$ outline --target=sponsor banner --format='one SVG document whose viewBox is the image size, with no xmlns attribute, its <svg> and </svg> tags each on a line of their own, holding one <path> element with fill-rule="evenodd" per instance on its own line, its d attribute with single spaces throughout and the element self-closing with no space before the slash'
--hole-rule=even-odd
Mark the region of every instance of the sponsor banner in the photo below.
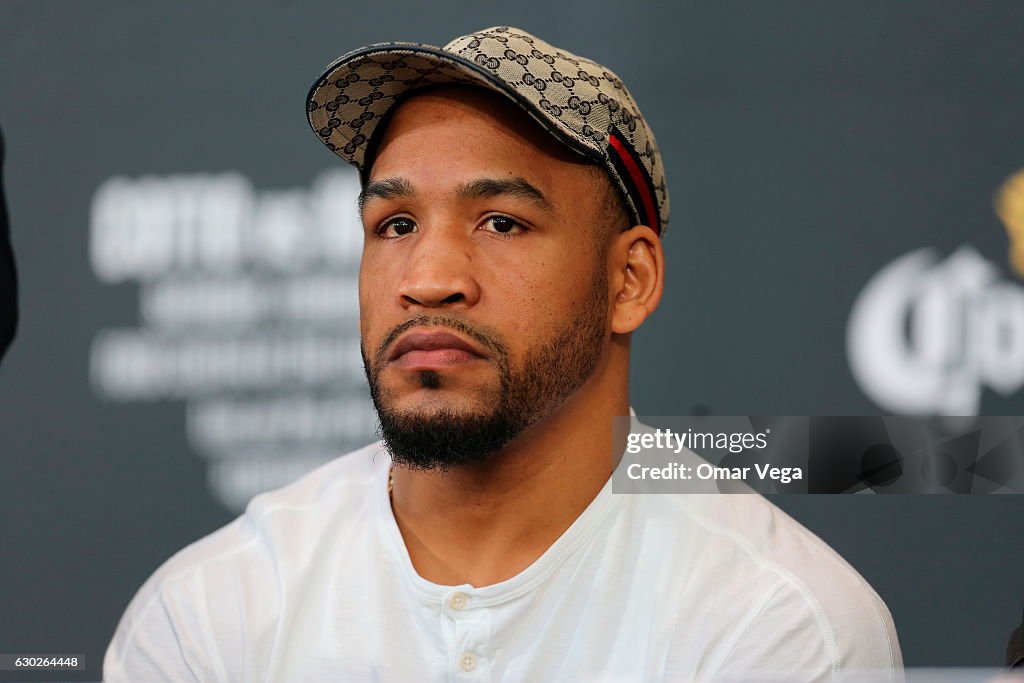
<svg viewBox="0 0 1024 683">
<path fill-rule="evenodd" d="M 866 395 L 885 411 L 909 415 L 979 415 L 983 391 L 990 390 L 1007 399 L 1024 388 L 1024 286 L 1002 276 L 1000 266 L 984 257 L 972 245 L 963 245 L 944 259 L 937 249 L 928 247 L 915 250 L 891 261 L 867 282 L 852 307 L 847 329 L 847 354 L 853 378 Z M 1017 275 L 1024 275 L 1024 170 L 1011 176 L 995 193 L 994 208 L 1010 238 L 1009 263 Z"/>
<path fill-rule="evenodd" d="M 256 190 L 249 179 L 237 172 L 113 178 L 103 183 L 94 194 L 90 220 L 90 259 L 95 278 L 107 285 L 135 284 L 138 288 L 138 326 L 102 329 L 95 335 L 89 356 L 92 390 L 102 399 L 123 404 L 169 401 L 185 403 L 185 430 L 191 450 L 208 462 L 207 483 L 211 497 L 232 512 L 239 512 L 255 494 L 284 485 L 317 466 L 375 439 L 376 418 L 368 394 L 359 349 L 357 279 L 363 232 L 356 211 L 358 179 L 350 168 L 324 172 L 307 188 Z"/>
</svg>

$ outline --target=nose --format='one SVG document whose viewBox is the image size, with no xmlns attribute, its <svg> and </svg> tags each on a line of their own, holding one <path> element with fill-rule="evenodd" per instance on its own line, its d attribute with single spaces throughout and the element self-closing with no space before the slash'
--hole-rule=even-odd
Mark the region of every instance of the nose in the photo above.
<svg viewBox="0 0 1024 683">
<path fill-rule="evenodd" d="M 479 300 L 480 290 L 472 271 L 473 260 L 470 241 L 453 231 L 427 229 L 417 236 L 416 243 L 408 254 L 405 272 L 399 290 L 402 306 L 406 308 L 422 307 L 427 308 L 469 308 Z"/>
</svg>

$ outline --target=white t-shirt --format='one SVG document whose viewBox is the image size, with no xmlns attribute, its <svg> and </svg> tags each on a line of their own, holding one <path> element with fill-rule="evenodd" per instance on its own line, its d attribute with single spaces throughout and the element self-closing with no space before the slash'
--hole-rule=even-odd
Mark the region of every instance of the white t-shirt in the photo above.
<svg viewBox="0 0 1024 683">
<path fill-rule="evenodd" d="M 122 618 L 103 662 L 106 683 L 352 681 L 410 683 L 497 681 L 520 683 L 728 681 L 838 681 L 851 672 L 872 672 L 882 680 L 902 679 L 902 660 L 891 616 L 876 592 L 828 546 L 760 495 L 612 494 L 610 481 L 564 534 L 532 565 L 509 580 L 485 587 L 436 585 L 415 573 L 386 494 L 390 458 L 378 443 L 338 458 L 287 487 L 255 497 L 241 517 L 174 555 L 139 590 Z"/>
</svg>

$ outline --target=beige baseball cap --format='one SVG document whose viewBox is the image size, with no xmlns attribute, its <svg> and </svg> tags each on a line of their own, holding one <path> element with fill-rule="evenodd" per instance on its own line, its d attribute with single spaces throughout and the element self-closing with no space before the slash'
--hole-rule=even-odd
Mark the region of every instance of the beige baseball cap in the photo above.
<svg viewBox="0 0 1024 683">
<path fill-rule="evenodd" d="M 522 30 L 501 25 L 456 38 L 442 48 L 422 44 L 397 42 L 374 44 L 349 52 L 330 64 L 312 86 L 307 97 L 307 115 L 310 124 L 323 143 L 343 159 L 357 167 L 364 180 L 378 141 L 374 135 L 398 102 L 421 88 L 442 84 L 469 84 L 491 89 L 508 97 L 564 144 L 585 157 L 603 165 L 622 192 L 633 220 L 664 236 L 669 220 L 669 199 L 663 164 L 653 135 L 632 96 L 618 77 L 601 65 L 555 47 Z"/>
</svg>

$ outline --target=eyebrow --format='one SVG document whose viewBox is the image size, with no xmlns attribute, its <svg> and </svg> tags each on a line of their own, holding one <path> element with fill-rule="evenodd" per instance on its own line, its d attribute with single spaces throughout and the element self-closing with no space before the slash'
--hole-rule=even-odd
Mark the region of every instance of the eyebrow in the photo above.
<svg viewBox="0 0 1024 683">
<path fill-rule="evenodd" d="M 479 199 L 506 195 L 529 200 L 539 208 L 550 214 L 555 214 L 555 207 L 542 191 L 522 177 L 515 176 L 508 178 L 483 178 L 464 183 L 457 188 L 457 196 L 462 199 Z M 413 197 L 416 193 L 411 183 L 406 178 L 394 177 L 368 182 L 360 193 L 356 202 L 361 216 L 367 202 L 371 199 L 389 199 Z"/>
<path fill-rule="evenodd" d="M 474 199 L 485 198 L 503 195 L 508 195 L 529 200 L 543 210 L 549 213 L 555 213 L 554 206 L 540 190 L 523 178 L 517 176 L 503 179 L 479 179 L 461 185 L 457 191 L 460 198 L 467 199 Z"/>
<path fill-rule="evenodd" d="M 366 203 L 371 199 L 390 199 L 415 196 L 415 192 L 410 182 L 404 178 L 394 177 L 371 181 L 366 184 L 360 192 L 357 199 L 357 205 L 360 216 L 362 216 Z"/>
</svg>

